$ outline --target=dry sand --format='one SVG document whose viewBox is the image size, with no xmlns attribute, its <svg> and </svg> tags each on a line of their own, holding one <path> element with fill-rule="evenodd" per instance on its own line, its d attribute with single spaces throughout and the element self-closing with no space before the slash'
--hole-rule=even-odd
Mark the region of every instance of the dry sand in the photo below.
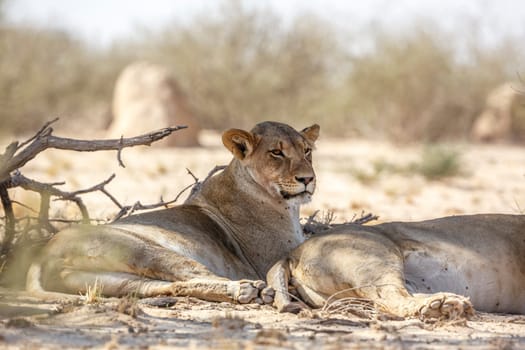
<svg viewBox="0 0 525 350">
<path fill-rule="evenodd" d="M 254 348 L 327 349 L 381 348 L 390 349 L 525 349 L 525 316 L 478 313 L 472 320 L 455 324 L 426 324 L 414 319 L 399 321 L 383 321 L 348 315 L 307 314 L 303 315 L 279 314 L 269 306 L 211 303 L 189 298 L 173 298 L 160 300 L 166 305 L 152 306 L 143 301 L 131 301 L 126 305 L 116 299 L 105 299 L 91 305 L 75 305 L 59 303 L 42 303 L 23 294 L 0 290 L 0 349 L 63 348 L 139 348 L 143 349 L 194 348 L 250 349 Z M 303 217 L 317 210 L 335 212 L 337 221 L 344 221 L 364 210 L 380 215 L 380 221 L 401 220 L 418 220 L 453 214 L 468 214 L 486 212 L 517 214 L 525 210 L 525 153 L 523 147 L 499 145 L 454 145 L 461 153 L 463 168 L 461 175 L 437 181 L 430 181 L 415 172 L 375 172 L 373 164 L 383 163 L 403 167 L 420 160 L 421 146 L 400 147 L 385 143 L 356 140 L 335 140 L 322 138 L 313 157 L 319 181 L 314 201 L 303 208 Z M 114 152 L 86 154 L 49 150 L 40 155 L 23 169 L 24 175 L 42 181 L 66 181 L 65 190 L 75 190 L 93 185 L 116 173 L 117 178 L 106 187 L 124 204 L 156 202 L 161 196 L 166 200 L 172 199 L 194 179 L 187 174 L 186 167 L 202 180 L 212 167 L 229 162 L 230 155 L 219 143 L 219 135 L 207 132 L 203 137 L 204 148 L 178 149 L 141 148 L 124 150 L 122 156 L 127 168 L 119 168 Z M 100 193 L 85 197 L 93 217 L 110 218 L 118 209 Z M 17 192 L 14 199 L 34 205 L 38 199 L 26 193 Z M 58 202 L 55 209 L 65 216 L 77 215 L 73 206 L 61 207 Z"/>
</svg>

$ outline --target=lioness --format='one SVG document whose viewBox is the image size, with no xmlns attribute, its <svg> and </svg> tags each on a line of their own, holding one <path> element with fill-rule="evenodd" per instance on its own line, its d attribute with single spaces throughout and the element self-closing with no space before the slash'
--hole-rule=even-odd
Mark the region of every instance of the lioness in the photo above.
<svg viewBox="0 0 525 350">
<path fill-rule="evenodd" d="M 267 274 L 268 283 L 276 290 L 275 303 L 279 310 L 297 312 L 303 305 L 292 301 L 286 292 L 290 281 L 304 301 L 314 307 L 321 307 L 330 295 L 336 294 L 335 298 L 352 297 L 367 298 L 384 307 L 386 311 L 399 316 L 418 316 L 422 318 L 454 318 L 473 314 L 473 307 L 488 312 L 525 313 L 525 215 L 487 215 L 455 216 L 420 222 L 391 222 L 372 226 L 342 225 L 310 239 L 291 252 L 289 258 L 279 261 Z"/>
<path fill-rule="evenodd" d="M 304 240 L 299 220 L 299 205 L 309 200 L 315 189 L 315 176 L 312 164 L 312 150 L 319 133 L 319 125 L 314 125 L 299 132 L 287 125 L 274 122 L 264 122 L 255 126 L 251 132 L 235 129 L 227 130 L 222 137 L 225 147 L 233 153 L 234 158 L 224 171 L 209 178 L 196 193 L 180 206 L 131 216 L 108 225 L 72 227 L 56 234 L 44 248 L 38 260 L 31 265 L 27 278 L 27 290 L 42 297 L 64 295 L 48 292 L 74 293 L 85 292 L 87 287 L 98 283 L 102 288 L 102 294 L 108 296 L 121 296 L 133 293 L 139 296 L 171 295 L 190 296 L 212 301 L 226 301 L 244 303 L 255 301 L 272 302 L 274 292 L 261 281 L 274 263 L 300 244 Z"/>
</svg>

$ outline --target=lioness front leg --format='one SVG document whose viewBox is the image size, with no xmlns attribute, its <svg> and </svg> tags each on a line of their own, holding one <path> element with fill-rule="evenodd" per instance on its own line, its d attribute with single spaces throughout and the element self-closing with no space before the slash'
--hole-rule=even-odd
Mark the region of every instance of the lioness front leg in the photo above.
<svg viewBox="0 0 525 350">
<path fill-rule="evenodd" d="M 102 295 L 119 297 L 131 294 L 141 297 L 151 297 L 160 295 L 189 296 L 211 301 L 245 303 L 255 302 L 268 304 L 273 302 L 273 289 L 267 287 L 263 281 L 251 280 L 232 280 L 218 276 L 212 272 L 205 266 L 192 260 L 168 251 L 155 254 L 155 259 L 135 259 L 133 264 L 129 263 L 125 265 L 116 260 L 112 260 L 113 255 L 109 255 L 104 259 L 85 259 L 79 258 L 70 260 L 68 266 L 63 266 L 63 259 L 49 259 L 43 263 L 34 263 L 29 270 L 27 281 L 28 291 L 46 298 L 57 298 L 57 293 L 50 293 L 44 290 L 43 285 L 50 291 L 58 291 L 73 294 L 85 293 L 89 286 L 99 285 Z M 59 277 L 50 281 L 45 277 L 51 275 L 46 270 L 52 269 L 53 275 Z M 113 267 L 114 271 L 107 271 L 108 266 Z"/>
<path fill-rule="evenodd" d="M 299 313 L 299 312 L 304 309 L 309 307 L 300 301 L 291 301 L 289 290 L 290 272 L 289 262 L 285 259 L 282 259 L 275 264 L 269 271 L 267 274 L 267 279 L 269 286 L 273 289 L 275 294 L 274 299 L 274 306 L 281 312 Z"/>
<path fill-rule="evenodd" d="M 180 281 L 172 282 L 170 288 L 170 294 L 177 296 L 192 296 L 200 299 L 223 302 L 234 302 L 244 304 L 254 302 L 261 304 L 272 304 L 274 297 L 274 292 L 272 288 L 266 286 L 266 283 L 260 280 L 255 281 L 247 280 L 232 281 L 227 279 L 217 278 L 208 279 L 204 278 L 199 278 L 186 281 Z"/>
<path fill-rule="evenodd" d="M 101 294 L 112 296 L 123 296 L 133 294 L 142 297 L 152 297 L 160 295 L 189 296 L 205 300 L 217 302 L 233 302 L 243 304 L 253 302 L 269 304 L 273 302 L 273 289 L 267 287 L 263 281 L 254 281 L 248 280 L 232 281 L 225 278 L 217 277 L 196 278 L 186 281 L 171 281 L 157 280 L 126 273 L 81 271 L 75 270 L 63 270 L 62 276 L 64 285 L 69 289 L 84 293 L 88 286 L 99 285 L 101 289 Z"/>
</svg>

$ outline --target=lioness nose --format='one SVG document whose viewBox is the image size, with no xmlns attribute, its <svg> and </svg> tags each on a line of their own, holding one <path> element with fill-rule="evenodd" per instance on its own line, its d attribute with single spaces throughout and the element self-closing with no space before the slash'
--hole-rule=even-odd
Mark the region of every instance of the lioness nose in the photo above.
<svg viewBox="0 0 525 350">
<path fill-rule="evenodd" d="M 305 184 L 303 185 L 307 185 L 314 180 L 314 177 L 295 177 L 295 179 L 299 182 Z"/>
</svg>

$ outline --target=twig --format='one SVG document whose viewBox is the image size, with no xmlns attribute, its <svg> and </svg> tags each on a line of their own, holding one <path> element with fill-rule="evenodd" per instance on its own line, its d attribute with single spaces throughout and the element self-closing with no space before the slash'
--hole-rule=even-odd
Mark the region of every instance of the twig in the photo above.
<svg viewBox="0 0 525 350">
<path fill-rule="evenodd" d="M 208 181 L 208 179 L 212 177 L 216 173 L 223 170 L 228 166 L 225 165 L 219 165 L 221 166 L 216 166 L 209 172 L 207 176 L 203 181 L 203 183 L 207 181 Z"/>
<path fill-rule="evenodd" d="M 25 141 L 21 143 L 18 147 L 19 148 L 21 148 L 32 142 L 34 140 L 44 134 L 45 131 L 48 130 L 49 126 L 53 124 L 59 120 L 58 116 L 57 118 L 54 119 L 45 123 L 41 128 L 40 130 L 35 133 L 32 137 Z"/>
<path fill-rule="evenodd" d="M 383 304 L 381 302 L 372 300 L 368 298 L 352 297 L 339 298 L 340 295 L 349 292 L 354 292 L 366 288 L 376 288 L 388 286 L 392 286 L 392 284 L 382 284 L 378 285 L 366 285 L 345 289 L 332 294 L 325 302 L 321 310 L 322 312 L 333 313 L 349 312 L 358 316 L 370 318 L 373 316 L 377 316 L 381 313 L 387 312 L 388 308 Z"/>
<path fill-rule="evenodd" d="M 123 147 L 123 135 L 122 135 L 119 141 L 119 146 L 117 153 L 117 159 L 120 167 L 125 168 L 125 166 L 122 160 L 121 155 Z"/>
<path fill-rule="evenodd" d="M 192 183 L 181 190 L 172 201 L 165 202 L 162 197 L 158 203 L 151 204 L 147 205 L 143 205 L 140 201 L 135 202 L 132 206 L 123 206 L 112 196 L 104 190 L 102 192 L 109 196 L 120 209 L 116 216 L 111 220 L 113 222 L 125 216 L 128 216 L 138 210 L 150 210 L 155 209 L 161 207 L 167 207 L 171 204 L 177 202 L 182 194 L 190 188 L 194 186 L 197 183 Z"/>
<path fill-rule="evenodd" d="M 37 211 L 29 206 L 25 204 L 15 200 L 11 200 L 12 203 L 15 204 L 16 204 L 32 212 L 37 213 Z"/>
<path fill-rule="evenodd" d="M 204 180 L 203 181 L 199 181 L 199 180 L 188 168 L 187 170 L 189 174 L 193 177 L 195 182 L 193 185 L 192 189 L 188 198 L 189 199 L 196 195 L 201 189 L 203 184 L 211 178 L 216 173 L 226 168 L 228 166 L 222 165 L 218 166 L 216 165 L 208 174 Z"/>
<path fill-rule="evenodd" d="M 316 216 L 318 215 L 319 211 L 320 210 L 316 210 L 315 212 L 308 217 L 307 221 L 304 226 L 306 227 L 311 225 L 316 221 L 314 221 Z"/>
<path fill-rule="evenodd" d="M 362 225 L 371 221 L 374 221 L 379 219 L 379 216 L 375 215 L 371 213 L 366 214 L 363 212 L 362 212 L 360 217 L 351 221 L 351 223 Z"/>
<path fill-rule="evenodd" d="M 177 202 L 181 195 L 189 189 L 196 185 L 196 182 L 189 185 L 188 185 L 180 191 L 177 195 L 171 202 L 167 202 L 166 205 L 176 202 Z"/>
<path fill-rule="evenodd" d="M 154 204 L 144 205 L 139 201 L 130 206 L 123 206 L 112 196 L 104 190 L 102 192 L 112 199 L 112 200 L 120 209 L 116 216 L 111 220 L 113 222 L 125 216 L 128 216 L 138 210 L 150 210 L 155 209 L 161 207 L 167 207 L 172 204 L 178 201 L 181 196 L 189 189 L 191 188 L 191 192 L 188 198 L 190 198 L 197 193 L 200 189 L 201 185 L 217 172 L 223 170 L 227 166 L 215 166 L 208 174 L 204 181 L 200 182 L 199 180 L 190 169 L 186 168 L 187 172 L 193 179 L 194 183 L 188 185 L 181 190 L 176 196 L 173 200 L 166 202 L 161 198 L 160 202 Z"/>
<path fill-rule="evenodd" d="M 108 197 L 117 207 L 121 209 L 123 207 L 117 199 L 112 195 L 103 187 L 99 190 Z"/>
<path fill-rule="evenodd" d="M 380 217 L 371 213 L 365 214 L 364 210 L 358 218 L 355 213 L 350 221 L 348 221 L 341 223 L 332 223 L 335 219 L 334 213 L 330 211 L 328 212 L 319 220 L 317 218 L 319 211 L 316 211 L 306 219 L 306 222 L 303 226 L 303 232 L 308 235 L 311 234 L 317 234 L 339 226 L 351 224 L 362 225 L 372 221 L 376 220 Z"/>
<path fill-rule="evenodd" d="M 334 301 L 335 300 L 339 299 L 338 296 L 345 293 L 350 292 L 354 292 L 361 289 L 370 288 L 376 288 L 390 286 L 396 286 L 392 284 L 381 284 L 377 285 L 371 284 L 370 285 L 366 285 L 358 286 L 341 290 L 329 296 L 325 302 L 324 307 L 323 305 L 323 310 L 330 306 Z"/>
<path fill-rule="evenodd" d="M 101 183 L 84 190 L 81 190 L 73 192 L 68 192 L 57 189 L 55 186 L 63 183 L 55 183 L 49 184 L 43 183 L 27 178 L 18 171 L 16 171 L 11 177 L 11 179 L 8 184 L 8 187 L 20 187 L 27 190 L 40 193 L 41 197 L 41 209 L 48 210 L 50 206 L 42 204 L 42 201 L 48 201 L 50 196 L 58 197 L 57 200 L 66 200 L 74 202 L 80 210 L 84 222 L 88 223 L 90 220 L 87 208 L 80 197 L 77 195 L 99 190 L 108 183 L 115 177 L 113 173 L 109 178 Z M 43 219 L 48 216 L 42 216 Z M 42 211 L 40 215 L 43 215 Z"/>
<path fill-rule="evenodd" d="M 93 192 L 100 191 L 109 183 L 114 179 L 116 175 L 112 174 L 109 178 L 105 180 L 100 183 L 86 189 L 76 191 L 69 193 L 65 192 L 68 196 L 60 196 L 66 199 L 70 199 L 67 197 L 74 197 L 79 195 L 82 194 Z"/>
<path fill-rule="evenodd" d="M 188 174 L 193 177 L 194 181 L 196 182 L 194 183 L 198 183 L 199 180 L 193 173 L 189 168 L 186 168 Z"/>
</svg>

